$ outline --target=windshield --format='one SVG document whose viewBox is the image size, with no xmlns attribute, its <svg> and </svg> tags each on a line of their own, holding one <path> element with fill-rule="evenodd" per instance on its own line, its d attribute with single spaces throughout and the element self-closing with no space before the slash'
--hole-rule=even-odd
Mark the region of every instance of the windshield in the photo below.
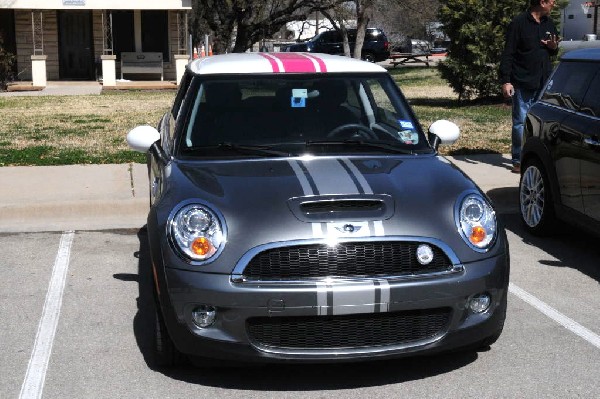
<svg viewBox="0 0 600 399">
<path fill-rule="evenodd" d="M 410 109 L 392 80 L 387 74 L 363 75 L 337 74 L 319 75 L 281 75 L 257 75 L 240 78 L 214 78 L 201 81 L 193 93 L 192 105 L 179 142 L 180 154 L 184 156 L 200 157 L 213 156 L 259 156 L 356 153 L 419 153 L 432 151 Z"/>
</svg>

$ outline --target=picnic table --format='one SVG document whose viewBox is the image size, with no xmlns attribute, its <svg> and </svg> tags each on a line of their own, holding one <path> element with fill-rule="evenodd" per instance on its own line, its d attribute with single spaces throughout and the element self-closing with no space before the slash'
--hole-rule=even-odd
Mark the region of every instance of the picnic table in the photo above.
<svg viewBox="0 0 600 399">
<path fill-rule="evenodd" d="M 403 65 L 411 63 L 424 63 L 429 67 L 430 59 L 431 53 L 391 53 L 389 57 L 390 63 L 395 67 L 398 65 Z"/>
</svg>

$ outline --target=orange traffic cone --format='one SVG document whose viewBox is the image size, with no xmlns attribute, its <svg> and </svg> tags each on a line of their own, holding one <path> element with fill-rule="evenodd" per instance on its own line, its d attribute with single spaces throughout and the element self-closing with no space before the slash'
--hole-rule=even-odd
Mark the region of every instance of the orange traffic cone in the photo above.
<svg viewBox="0 0 600 399">
<path fill-rule="evenodd" d="M 211 56 L 213 55 L 212 47 L 209 43 L 208 51 L 208 55 Z"/>
<path fill-rule="evenodd" d="M 197 47 L 194 47 L 193 54 L 193 59 L 197 59 L 198 58 L 198 54 Z"/>
<path fill-rule="evenodd" d="M 203 44 L 201 48 L 201 52 L 200 56 L 202 57 L 205 57 L 206 56 L 205 49 L 205 48 Z"/>
</svg>

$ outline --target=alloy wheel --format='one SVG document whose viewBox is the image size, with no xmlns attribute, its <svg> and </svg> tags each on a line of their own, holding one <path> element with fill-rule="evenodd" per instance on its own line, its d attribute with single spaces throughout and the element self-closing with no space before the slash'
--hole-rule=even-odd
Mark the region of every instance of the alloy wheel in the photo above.
<svg viewBox="0 0 600 399">
<path fill-rule="evenodd" d="M 521 180 L 520 191 L 520 206 L 522 218 L 529 227 L 535 227 L 539 225 L 544 215 L 545 197 L 545 191 L 543 175 L 537 167 L 533 166 L 529 166 L 524 173 Z"/>
</svg>

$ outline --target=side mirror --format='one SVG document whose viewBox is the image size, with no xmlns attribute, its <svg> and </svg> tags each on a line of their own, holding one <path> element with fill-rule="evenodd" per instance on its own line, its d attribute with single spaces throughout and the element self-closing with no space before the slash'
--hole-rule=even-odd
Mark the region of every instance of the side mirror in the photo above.
<svg viewBox="0 0 600 399">
<path fill-rule="evenodd" d="M 437 149 L 441 145 L 450 145 L 454 143 L 458 139 L 460 134 L 460 130 L 458 126 L 454 123 L 446 120 L 438 120 L 430 125 L 428 130 L 429 136 L 429 140 L 434 149 Z"/>
<path fill-rule="evenodd" d="M 143 125 L 133 128 L 127 135 L 126 139 L 129 146 L 132 150 L 144 153 L 148 152 L 151 146 L 160 139 L 160 134 L 153 126 Z"/>
</svg>

